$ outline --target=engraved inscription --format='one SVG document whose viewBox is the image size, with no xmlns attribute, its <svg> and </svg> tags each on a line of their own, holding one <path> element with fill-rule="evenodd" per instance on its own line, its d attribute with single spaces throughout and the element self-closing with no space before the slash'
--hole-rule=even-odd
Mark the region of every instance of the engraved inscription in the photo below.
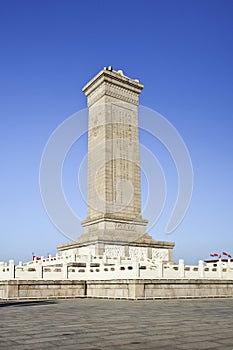
<svg viewBox="0 0 233 350">
<path fill-rule="evenodd" d="M 115 223 L 115 229 L 118 230 L 136 231 L 136 226 L 134 224 L 124 223 Z"/>
</svg>

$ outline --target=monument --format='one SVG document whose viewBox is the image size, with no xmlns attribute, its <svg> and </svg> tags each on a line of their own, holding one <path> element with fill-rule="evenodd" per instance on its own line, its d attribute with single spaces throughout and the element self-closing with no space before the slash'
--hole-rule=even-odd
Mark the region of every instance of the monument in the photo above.
<svg viewBox="0 0 233 350">
<path fill-rule="evenodd" d="M 116 71 L 109 67 L 102 70 L 88 83 L 84 86 L 83 91 L 87 97 L 89 115 L 88 120 L 88 217 L 82 222 L 83 233 L 76 241 L 57 246 L 61 255 L 73 254 L 73 256 L 89 254 L 94 255 L 104 255 L 108 257 L 131 257 L 146 258 L 168 262 L 172 262 L 172 254 L 174 243 L 155 241 L 146 233 L 147 220 L 142 218 L 141 211 L 140 164 L 138 127 L 138 114 L 139 96 L 143 88 L 142 84 L 138 81 L 125 76 L 121 70 Z"/>
</svg>

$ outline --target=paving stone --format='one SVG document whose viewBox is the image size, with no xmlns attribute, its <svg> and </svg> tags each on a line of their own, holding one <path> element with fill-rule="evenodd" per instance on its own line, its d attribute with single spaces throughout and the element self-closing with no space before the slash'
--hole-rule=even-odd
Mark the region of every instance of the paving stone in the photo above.
<svg viewBox="0 0 233 350">
<path fill-rule="evenodd" d="M 1 308 L 0 329 L 0 349 L 6 350 L 10 349 L 25 350 L 31 349 L 36 350 L 53 348 L 83 350 L 147 350 L 151 349 L 160 350 L 193 350 L 197 349 L 220 350 L 233 350 L 233 321 L 232 314 L 233 300 L 229 299 L 208 300 L 144 301 L 136 301 L 132 302 L 121 300 L 116 301 L 110 300 L 81 299 L 79 300 L 67 300 L 50 303 L 15 303 L 9 303 Z"/>
</svg>

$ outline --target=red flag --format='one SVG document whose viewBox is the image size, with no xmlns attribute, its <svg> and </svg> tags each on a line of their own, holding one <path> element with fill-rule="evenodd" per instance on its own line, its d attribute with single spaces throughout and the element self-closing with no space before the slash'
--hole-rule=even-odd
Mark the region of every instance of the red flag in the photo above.
<svg viewBox="0 0 233 350">
<path fill-rule="evenodd" d="M 32 257 L 32 261 L 35 261 L 40 260 L 42 259 L 34 255 Z"/>
<path fill-rule="evenodd" d="M 228 253 L 224 252 L 222 252 L 222 254 L 228 256 Z"/>
<path fill-rule="evenodd" d="M 218 257 L 218 254 L 217 253 L 213 253 L 209 255 L 212 257 Z"/>
<path fill-rule="evenodd" d="M 222 252 L 222 254 L 228 256 L 226 257 L 231 258 L 231 255 L 225 252 Z"/>
</svg>

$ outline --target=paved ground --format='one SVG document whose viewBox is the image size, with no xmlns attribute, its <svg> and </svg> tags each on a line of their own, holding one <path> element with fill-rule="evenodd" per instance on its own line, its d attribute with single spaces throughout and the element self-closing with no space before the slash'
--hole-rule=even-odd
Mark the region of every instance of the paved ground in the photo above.
<svg viewBox="0 0 233 350">
<path fill-rule="evenodd" d="M 233 300 L 228 299 L 218 300 L 171 300 L 149 301 L 138 301 L 79 299 L 77 300 L 49 301 L 30 302 L 0 303 L 0 349 L 23 349 L 78 349 L 88 350 L 113 349 L 136 350 L 157 349 L 166 350 L 186 349 L 233 350 Z"/>
</svg>

